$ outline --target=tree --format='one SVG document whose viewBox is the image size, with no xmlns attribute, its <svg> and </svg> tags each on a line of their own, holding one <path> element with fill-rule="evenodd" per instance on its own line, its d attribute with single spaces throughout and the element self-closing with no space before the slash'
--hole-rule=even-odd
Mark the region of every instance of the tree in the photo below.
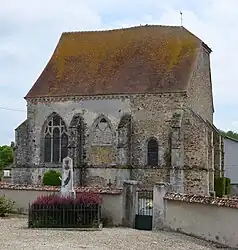
<svg viewBox="0 0 238 250">
<path fill-rule="evenodd" d="M 3 145 L 4 146 L 0 146 L 0 171 L 4 169 L 4 168 L 8 166 L 12 163 L 13 163 L 13 150 L 11 146 Z"/>
<path fill-rule="evenodd" d="M 238 133 L 237 133 L 233 131 L 227 131 L 227 132 L 220 130 L 221 133 L 225 136 L 227 136 L 236 140 L 238 140 Z"/>
</svg>

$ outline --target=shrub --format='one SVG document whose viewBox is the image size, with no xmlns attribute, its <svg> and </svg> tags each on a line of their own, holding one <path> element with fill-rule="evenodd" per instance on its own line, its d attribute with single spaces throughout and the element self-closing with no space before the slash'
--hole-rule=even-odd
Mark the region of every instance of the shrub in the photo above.
<svg viewBox="0 0 238 250">
<path fill-rule="evenodd" d="M 49 186 L 60 186 L 61 184 L 61 180 L 58 178 L 61 177 L 61 173 L 59 171 L 53 170 L 49 170 L 44 173 L 43 180 L 43 184 Z"/>
<path fill-rule="evenodd" d="M 51 195 L 38 197 L 32 204 L 30 208 L 29 219 L 29 227 L 91 227 L 100 224 L 101 210 L 101 206 L 102 200 L 100 194 L 88 193 L 79 193 L 75 199 L 68 197 L 63 197 L 56 195 Z"/>
<path fill-rule="evenodd" d="M 74 199 L 70 197 L 63 197 L 56 195 L 39 196 L 32 204 L 42 206 L 40 205 L 48 206 L 67 205 L 83 205 L 81 204 L 88 205 L 92 205 L 101 204 L 102 202 L 101 196 L 99 194 L 91 193 L 87 192 L 89 193 L 78 193 L 76 199 Z"/>
<path fill-rule="evenodd" d="M 225 178 L 225 195 L 230 196 L 231 194 L 231 182 L 230 178 Z"/>
<path fill-rule="evenodd" d="M 14 203 L 13 201 L 9 199 L 4 196 L 2 197 L 0 197 L 0 217 L 2 217 L 9 213 L 11 213 L 13 211 Z"/>
<path fill-rule="evenodd" d="M 217 197 L 223 197 L 225 194 L 225 178 L 223 177 L 219 177 L 221 178 L 216 178 L 214 182 L 214 187 L 216 194 Z"/>
</svg>

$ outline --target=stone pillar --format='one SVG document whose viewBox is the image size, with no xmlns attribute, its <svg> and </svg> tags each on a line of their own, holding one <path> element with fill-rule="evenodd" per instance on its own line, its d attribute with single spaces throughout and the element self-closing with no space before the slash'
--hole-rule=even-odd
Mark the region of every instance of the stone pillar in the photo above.
<svg viewBox="0 0 238 250">
<path fill-rule="evenodd" d="M 208 138 L 208 154 L 209 160 L 208 158 L 209 167 L 208 165 L 209 173 L 209 193 L 213 193 L 214 191 L 214 154 L 213 137 L 213 131 L 209 131 Z"/>
<path fill-rule="evenodd" d="M 138 183 L 137 181 L 127 180 L 129 181 L 125 181 L 123 186 L 124 200 L 124 223 L 123 223 L 125 227 L 134 228 L 135 228 L 135 220 L 136 212 L 138 204 L 138 200 L 137 187 Z"/>
<path fill-rule="evenodd" d="M 214 132 L 214 136 L 213 140 L 214 144 L 214 162 L 215 178 L 217 178 L 222 177 L 222 154 L 223 150 L 222 145 L 222 137 L 218 132 Z"/>
<path fill-rule="evenodd" d="M 166 202 L 164 199 L 165 194 L 168 192 L 169 185 L 164 183 L 156 183 L 155 187 L 154 185 L 153 196 L 153 222 L 152 226 L 153 230 L 162 230 L 164 229 L 165 221 L 166 203 Z"/>
</svg>

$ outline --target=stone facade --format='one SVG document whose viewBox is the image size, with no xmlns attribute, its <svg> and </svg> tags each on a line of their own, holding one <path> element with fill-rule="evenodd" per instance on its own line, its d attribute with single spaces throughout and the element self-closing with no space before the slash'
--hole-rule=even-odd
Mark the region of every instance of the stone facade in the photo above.
<svg viewBox="0 0 238 250">
<path fill-rule="evenodd" d="M 206 47 L 202 46 L 197 52 L 196 61 L 186 91 L 179 91 L 150 94 L 145 94 L 102 95 L 58 97 L 27 98 L 27 120 L 16 129 L 16 164 L 12 171 L 13 183 L 39 183 L 45 171 L 51 168 L 61 169 L 61 158 L 67 154 L 74 159 L 75 179 L 78 185 L 94 186 L 99 185 L 105 186 L 110 185 L 121 186 L 124 180 L 136 180 L 147 186 L 163 181 L 170 183 L 174 191 L 201 194 L 208 194 L 214 190 L 214 173 L 221 173 L 223 161 L 222 150 L 222 141 L 219 134 L 213 126 L 213 104 L 209 54 Z M 58 143 L 58 152 L 54 151 L 53 143 Z M 54 137 L 53 131 L 57 131 L 57 136 Z"/>
<path fill-rule="evenodd" d="M 137 95 L 129 97 L 119 96 L 112 96 L 108 99 L 99 98 L 58 101 L 48 100 L 37 100 L 37 102 L 28 102 L 28 119 L 16 131 L 17 144 L 16 155 L 16 165 L 13 169 L 13 182 L 18 183 L 38 183 L 45 171 L 51 168 L 61 169 L 61 164 L 46 163 L 42 157 L 43 147 L 42 139 L 45 123 L 54 112 L 63 118 L 70 136 L 69 143 L 77 144 L 74 149 L 69 149 L 69 154 L 75 159 L 75 179 L 79 185 L 82 172 L 76 163 L 82 160 L 77 153 L 77 148 L 84 151 L 84 162 L 88 163 L 83 176 L 84 185 L 111 185 L 121 186 L 124 180 L 135 179 L 146 185 L 152 185 L 159 181 L 172 183 L 175 189 L 191 193 L 206 194 L 210 191 L 209 184 L 209 170 L 210 164 L 207 153 L 211 147 L 207 143 L 207 133 L 213 134 L 213 130 L 201 117 L 191 110 L 183 108 L 183 104 L 186 100 L 186 94 L 171 93 L 156 95 Z M 158 141 L 158 166 L 147 166 L 147 150 L 148 140 L 153 137 Z M 70 127 L 75 116 L 79 114 L 83 121 L 83 141 L 76 141 L 77 136 L 72 136 L 74 128 Z M 22 159 L 29 159 L 25 163 Z M 25 129 L 30 126 L 30 130 Z M 104 129 L 102 133 L 100 128 Z M 103 120 L 103 124 L 99 123 Z"/>
</svg>

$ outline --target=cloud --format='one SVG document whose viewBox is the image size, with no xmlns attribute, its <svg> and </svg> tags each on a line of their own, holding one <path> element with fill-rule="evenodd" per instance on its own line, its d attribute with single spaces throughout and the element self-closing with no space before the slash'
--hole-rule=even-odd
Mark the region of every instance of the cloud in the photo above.
<svg viewBox="0 0 238 250">
<path fill-rule="evenodd" d="M 62 0 L 37 0 L 33 1 L 25 0 L 12 0 L 8 1 L 0 0 L 0 67 L 1 71 L 0 78 L 0 105 L 18 109 L 25 109 L 25 102 L 23 98 L 35 81 L 47 63 L 63 31 L 90 30 L 126 27 L 143 24 L 153 24 L 180 25 L 180 11 L 183 10 L 183 25 L 199 37 L 213 49 L 212 58 L 212 74 L 216 113 L 215 122 L 218 127 L 225 129 L 234 128 L 234 121 L 238 121 L 238 115 L 235 107 L 238 103 L 236 96 L 238 88 L 236 83 L 238 79 L 236 72 L 236 60 L 238 37 L 235 29 L 238 24 L 238 0 L 205 0 L 201 1 L 173 0 L 162 1 L 150 0 L 144 1 L 140 0 L 132 1 L 123 0 L 119 1 L 111 0 L 72 0 L 68 1 Z M 4 123 L 0 123 L 0 145 L 14 139 L 14 128 L 25 119 L 25 113 L 0 110 L 0 114 L 4 119 Z"/>
</svg>

